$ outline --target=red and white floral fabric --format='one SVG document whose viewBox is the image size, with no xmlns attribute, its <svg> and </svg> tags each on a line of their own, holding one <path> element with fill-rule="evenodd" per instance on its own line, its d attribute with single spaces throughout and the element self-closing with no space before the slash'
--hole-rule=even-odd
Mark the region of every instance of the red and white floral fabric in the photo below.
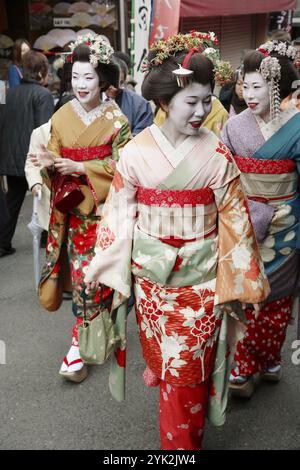
<svg viewBox="0 0 300 470">
<path fill-rule="evenodd" d="M 281 351 L 286 335 L 286 331 L 291 318 L 292 310 L 293 296 L 288 296 L 278 300 L 267 303 L 260 312 L 256 320 L 252 308 L 246 309 L 246 314 L 249 325 L 244 337 L 238 344 L 236 349 L 235 360 L 240 375 L 246 376 L 250 376 L 257 372 L 265 371 L 268 368 L 276 365 L 281 364 Z"/>
<path fill-rule="evenodd" d="M 160 387 L 160 431 L 162 450 L 200 450 L 202 445 L 209 392 L 209 381 L 205 381 L 199 384 L 188 386 L 175 386 L 161 380 Z"/>
</svg>

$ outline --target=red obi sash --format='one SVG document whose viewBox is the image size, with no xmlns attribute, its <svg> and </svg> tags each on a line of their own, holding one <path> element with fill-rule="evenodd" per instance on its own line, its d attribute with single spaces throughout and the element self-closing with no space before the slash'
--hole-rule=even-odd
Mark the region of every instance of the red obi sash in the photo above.
<svg viewBox="0 0 300 470">
<path fill-rule="evenodd" d="M 257 159 L 248 157 L 234 156 L 235 161 L 239 169 L 243 173 L 271 174 L 276 174 L 291 173 L 295 171 L 296 167 L 296 163 L 292 160 L 287 159 L 281 160 L 273 160 Z"/>
<path fill-rule="evenodd" d="M 175 205 L 182 207 L 186 205 L 195 206 L 202 204 L 203 205 L 208 205 L 214 203 L 214 193 L 210 188 L 206 187 L 193 190 L 173 190 L 165 189 L 167 190 L 151 188 L 139 187 L 137 193 L 137 199 L 139 203 L 151 206 L 153 205 L 158 206 L 171 207 Z"/>
<path fill-rule="evenodd" d="M 86 147 L 72 148 L 62 147 L 60 150 L 61 156 L 72 160 L 78 162 L 87 161 L 96 159 L 101 160 L 111 155 L 112 155 L 112 145 L 99 145 L 101 146 L 90 147 Z"/>
</svg>

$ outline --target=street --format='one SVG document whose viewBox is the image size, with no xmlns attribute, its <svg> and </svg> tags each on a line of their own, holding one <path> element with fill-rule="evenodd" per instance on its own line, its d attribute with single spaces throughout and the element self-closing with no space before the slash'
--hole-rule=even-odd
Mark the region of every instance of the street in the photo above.
<svg viewBox="0 0 300 470">
<path fill-rule="evenodd" d="M 0 364 L 1 403 L 0 408 L 0 449 L 72 449 L 125 450 L 134 449 L 155 450 L 160 448 L 158 421 L 158 388 L 147 389 L 144 385 L 142 375 L 144 368 L 134 315 L 129 319 L 128 338 L 127 385 L 127 400 L 121 404 L 112 400 L 108 387 L 109 364 L 90 368 L 90 375 L 83 383 L 77 384 L 65 381 L 58 373 L 63 357 L 69 349 L 73 320 L 70 301 L 65 301 L 59 311 L 54 313 L 43 311 L 38 302 L 33 279 L 32 238 L 26 224 L 31 220 L 32 198 L 28 195 L 23 206 L 13 244 L 17 251 L 15 255 L 0 259 L 0 340 L 6 345 L 6 364 Z M 299 408 L 300 366 L 293 365 L 291 360 L 292 350 L 291 346 L 296 337 L 296 328 L 294 324 L 288 328 L 288 336 L 284 348 L 284 373 L 282 381 L 278 384 L 262 383 L 250 400 L 230 399 L 226 424 L 220 429 L 207 425 L 204 449 L 300 449 L 300 413 Z"/>
</svg>

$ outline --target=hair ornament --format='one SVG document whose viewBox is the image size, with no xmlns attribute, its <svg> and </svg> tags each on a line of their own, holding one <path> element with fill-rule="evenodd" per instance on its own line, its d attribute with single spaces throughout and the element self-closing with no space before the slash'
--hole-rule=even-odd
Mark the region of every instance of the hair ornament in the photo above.
<svg viewBox="0 0 300 470">
<path fill-rule="evenodd" d="M 70 44 L 71 53 L 66 53 L 72 56 L 76 47 L 80 45 L 85 45 L 89 47 L 90 51 L 89 61 L 94 68 L 98 67 L 99 63 L 110 64 L 111 60 L 114 50 L 106 39 L 100 35 L 96 35 L 88 34 L 84 36 L 78 36 L 77 40 Z"/>
<path fill-rule="evenodd" d="M 280 102 L 281 104 L 279 81 L 281 77 L 281 69 L 279 61 L 276 57 L 266 56 L 262 61 L 260 65 L 259 72 L 263 78 L 263 79 L 267 81 L 269 85 L 270 95 L 270 115 L 271 119 L 278 118 L 280 111 Z"/>
<path fill-rule="evenodd" d="M 297 55 L 297 51 L 296 48 L 289 44 L 285 42 L 281 41 L 268 41 L 260 46 L 257 50 L 262 53 L 266 56 L 269 56 L 271 52 L 275 52 L 279 54 L 277 55 L 285 56 L 294 61 Z"/>
<path fill-rule="evenodd" d="M 153 59 L 149 62 L 147 59 L 143 61 L 142 68 L 143 72 L 149 73 L 152 68 L 162 65 L 164 61 L 175 55 L 181 51 L 186 51 L 187 55 L 181 65 L 178 64 L 179 68 L 172 72 L 176 77 L 178 85 L 181 88 L 191 83 L 193 78 L 193 73 L 189 68 L 189 61 L 193 54 L 197 53 L 201 53 L 211 60 L 214 65 L 215 78 L 219 85 L 223 85 L 232 82 L 233 76 L 233 70 L 229 63 L 221 61 L 219 51 L 215 48 L 218 44 L 218 40 L 214 32 L 204 33 L 193 30 L 188 34 L 179 33 L 171 36 L 165 40 L 161 40 L 151 45 L 150 50 L 156 53 Z"/>
</svg>

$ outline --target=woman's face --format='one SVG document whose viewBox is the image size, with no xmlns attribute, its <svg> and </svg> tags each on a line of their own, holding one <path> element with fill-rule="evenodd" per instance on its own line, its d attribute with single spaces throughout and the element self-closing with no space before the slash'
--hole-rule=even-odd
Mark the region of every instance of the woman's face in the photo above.
<svg viewBox="0 0 300 470">
<path fill-rule="evenodd" d="M 270 112 L 270 104 L 269 85 L 263 78 L 259 72 L 252 72 L 245 74 L 243 86 L 243 93 L 244 99 L 247 105 L 251 110 L 254 115 L 257 115 L 264 119 L 268 117 Z"/>
<path fill-rule="evenodd" d="M 30 48 L 24 41 L 21 46 L 21 57 L 23 57 L 25 53 L 27 53 L 30 49 Z"/>
<path fill-rule="evenodd" d="M 243 101 L 244 100 L 243 95 L 243 81 L 240 77 L 236 82 L 235 89 L 236 95 L 238 96 L 239 100 Z"/>
<path fill-rule="evenodd" d="M 203 85 L 198 83 L 192 83 L 177 93 L 171 100 L 167 109 L 169 125 L 171 124 L 177 132 L 189 136 L 196 135 L 207 116 L 210 113 L 212 105 L 212 92 L 210 84 Z"/>
<path fill-rule="evenodd" d="M 93 109 L 99 105 L 100 101 L 100 96 L 99 77 L 92 65 L 88 62 L 75 62 L 72 68 L 72 86 L 74 94 L 85 110 L 89 111 Z"/>
</svg>

